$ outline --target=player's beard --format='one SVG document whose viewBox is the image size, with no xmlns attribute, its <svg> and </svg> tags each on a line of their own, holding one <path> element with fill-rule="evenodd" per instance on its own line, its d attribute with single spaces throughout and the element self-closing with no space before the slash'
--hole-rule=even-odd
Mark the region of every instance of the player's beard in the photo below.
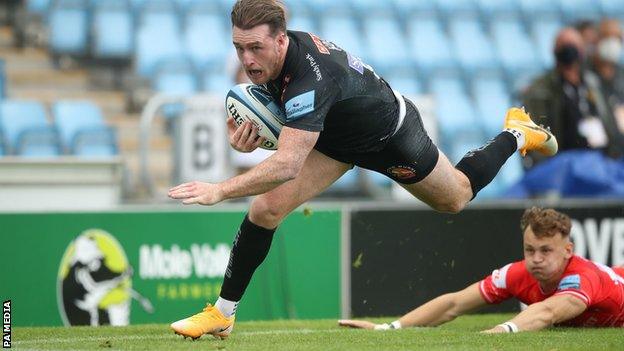
<svg viewBox="0 0 624 351">
<path fill-rule="evenodd" d="M 283 64 L 281 61 L 280 49 L 278 45 L 275 45 L 274 52 L 274 58 L 273 62 L 269 65 L 271 70 L 270 73 L 270 77 L 268 71 L 266 72 L 268 77 L 268 80 L 274 80 L 278 78 L 281 72 L 282 66 L 283 68 Z"/>
</svg>

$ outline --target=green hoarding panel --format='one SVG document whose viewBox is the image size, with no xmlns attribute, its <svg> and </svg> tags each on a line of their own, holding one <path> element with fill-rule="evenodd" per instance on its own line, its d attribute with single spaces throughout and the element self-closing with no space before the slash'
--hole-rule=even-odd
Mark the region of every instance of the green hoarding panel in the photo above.
<svg viewBox="0 0 624 351">
<path fill-rule="evenodd" d="M 182 212 L 116 213 L 0 214 L 0 238 L 3 248 L 3 263 L 0 267 L 0 298 L 12 300 L 14 326 L 30 325 L 160 323 L 170 322 L 200 311 L 206 302 L 214 302 L 218 296 L 233 237 L 243 217 L 244 212 Z M 238 310 L 237 320 L 255 320 L 289 318 L 336 318 L 340 312 L 340 285 L 339 268 L 341 219 L 339 211 L 317 211 L 309 217 L 298 211 L 289 216 L 276 233 L 269 256 L 256 273 Z"/>
</svg>

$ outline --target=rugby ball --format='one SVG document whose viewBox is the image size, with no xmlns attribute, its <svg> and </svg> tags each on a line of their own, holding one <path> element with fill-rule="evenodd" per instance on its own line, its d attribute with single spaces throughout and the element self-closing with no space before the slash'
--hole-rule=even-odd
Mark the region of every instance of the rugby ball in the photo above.
<svg viewBox="0 0 624 351">
<path fill-rule="evenodd" d="M 285 114 L 267 90 L 260 86 L 252 84 L 240 84 L 233 87 L 226 96 L 226 109 L 228 116 L 233 118 L 238 126 L 242 125 L 246 121 L 250 121 L 257 127 L 259 137 L 263 137 L 266 139 L 259 147 L 269 150 L 276 150 L 278 146 L 278 140 L 281 129 L 285 121 Z"/>
</svg>

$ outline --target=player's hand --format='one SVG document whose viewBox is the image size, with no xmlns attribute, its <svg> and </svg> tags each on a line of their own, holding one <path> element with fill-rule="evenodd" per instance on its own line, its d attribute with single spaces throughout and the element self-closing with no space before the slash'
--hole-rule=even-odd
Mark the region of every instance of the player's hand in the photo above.
<svg viewBox="0 0 624 351">
<path fill-rule="evenodd" d="M 238 126 L 232 117 L 228 117 L 226 121 L 227 125 L 230 145 L 236 150 L 240 152 L 245 152 L 245 153 L 253 151 L 261 145 L 265 141 L 265 137 L 258 137 L 258 131 L 257 127 L 253 125 L 254 124 L 246 120 L 242 125 Z"/>
<path fill-rule="evenodd" d="M 339 320 L 338 323 L 341 326 L 348 327 L 352 328 L 367 329 L 373 330 L 375 328 L 376 324 L 371 322 L 366 321 L 354 320 Z"/>
<path fill-rule="evenodd" d="M 193 181 L 194 182 L 184 183 L 172 188 L 168 192 L 168 196 L 173 199 L 181 199 L 183 204 L 187 205 L 191 204 L 212 205 L 220 202 L 224 199 L 224 195 L 219 184 L 216 184 Z"/>
<path fill-rule="evenodd" d="M 497 326 L 496 327 L 486 330 L 479 332 L 482 334 L 494 334 L 501 333 L 505 333 L 508 331 L 504 328 L 505 327 Z"/>
</svg>

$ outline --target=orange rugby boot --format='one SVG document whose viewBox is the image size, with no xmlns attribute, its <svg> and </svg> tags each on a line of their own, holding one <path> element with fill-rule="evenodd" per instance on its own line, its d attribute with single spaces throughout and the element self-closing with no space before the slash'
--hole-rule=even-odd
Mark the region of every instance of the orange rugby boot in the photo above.
<svg viewBox="0 0 624 351">
<path fill-rule="evenodd" d="M 194 341 L 203 335 L 208 334 L 212 335 L 217 338 L 224 339 L 230 334 L 233 328 L 235 317 L 226 318 L 217 308 L 209 304 L 203 309 L 203 311 L 190 317 L 174 322 L 170 326 L 173 331 L 177 334 L 185 337 L 191 337 Z"/>
<path fill-rule="evenodd" d="M 549 128 L 534 123 L 531 119 L 529 115 L 525 112 L 523 108 L 517 108 L 513 107 L 508 110 L 506 114 L 504 128 L 507 129 L 513 129 L 522 132 L 525 137 L 525 144 L 519 151 L 524 157 L 528 151 L 534 150 L 546 156 L 552 156 L 556 154 L 558 150 L 558 145 L 555 136 L 551 133 Z"/>
</svg>

